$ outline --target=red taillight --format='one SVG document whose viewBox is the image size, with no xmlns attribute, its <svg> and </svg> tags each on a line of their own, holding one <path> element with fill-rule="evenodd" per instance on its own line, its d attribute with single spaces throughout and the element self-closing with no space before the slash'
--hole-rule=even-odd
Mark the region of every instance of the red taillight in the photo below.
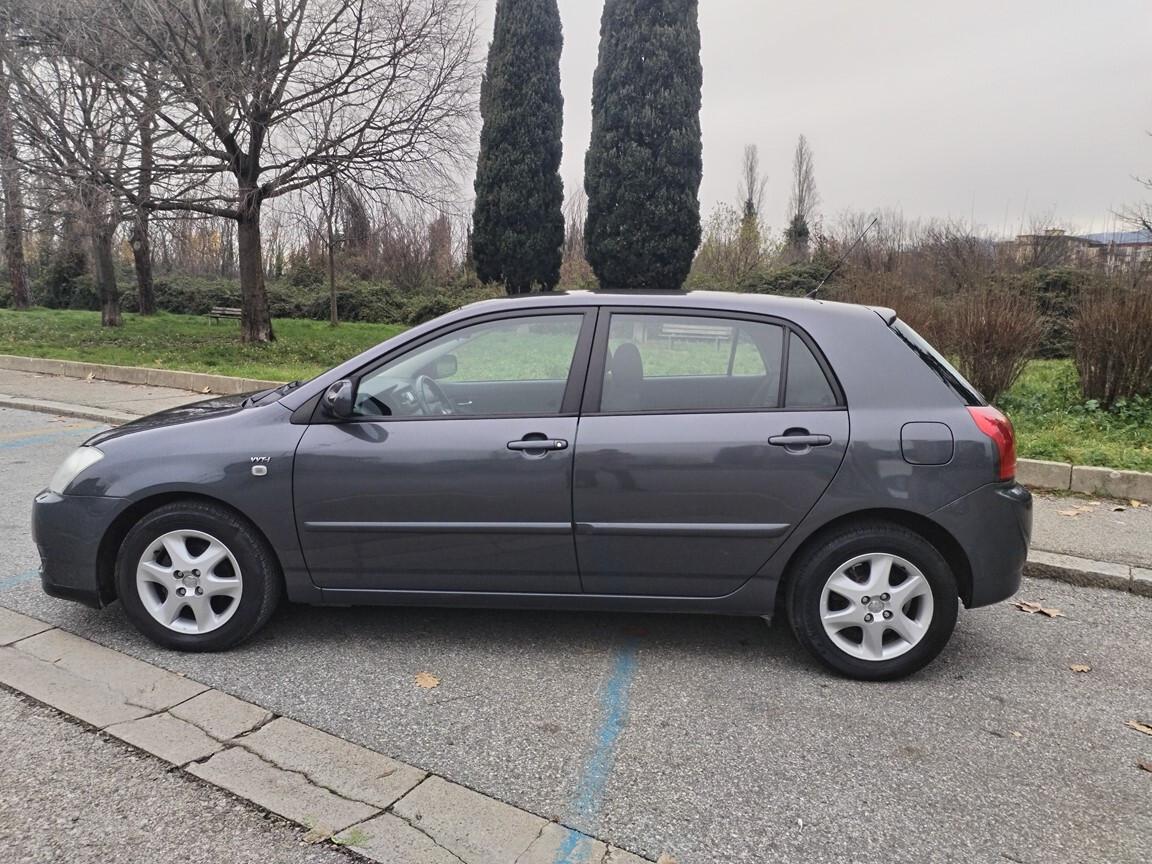
<svg viewBox="0 0 1152 864">
<path fill-rule="evenodd" d="M 1011 421 L 998 410 L 990 406 L 969 406 L 968 410 L 981 431 L 993 440 L 998 451 L 999 463 L 998 477 L 1002 481 L 1013 480 L 1016 473 L 1016 447 L 1014 431 Z"/>
</svg>

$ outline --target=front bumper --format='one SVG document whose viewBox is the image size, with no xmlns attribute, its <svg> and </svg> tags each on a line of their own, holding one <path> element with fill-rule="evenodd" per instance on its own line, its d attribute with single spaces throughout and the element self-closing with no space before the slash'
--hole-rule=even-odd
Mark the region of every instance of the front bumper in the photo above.
<svg viewBox="0 0 1152 864">
<path fill-rule="evenodd" d="M 931 514 L 933 519 L 950 532 L 963 548 L 969 560 L 971 571 L 971 586 L 963 600 L 968 608 L 990 605 L 1012 596 L 1018 591 L 1027 557 L 1032 528 L 1032 494 L 1014 481 L 984 486 Z"/>
<path fill-rule="evenodd" d="M 32 534 L 41 558 L 40 574 L 44 591 L 51 596 L 77 601 L 97 609 L 113 599 L 114 591 L 110 583 L 102 584 L 99 562 L 100 545 L 109 527 L 128 502 L 120 498 L 61 495 L 46 490 L 35 497 L 32 515 Z"/>
</svg>

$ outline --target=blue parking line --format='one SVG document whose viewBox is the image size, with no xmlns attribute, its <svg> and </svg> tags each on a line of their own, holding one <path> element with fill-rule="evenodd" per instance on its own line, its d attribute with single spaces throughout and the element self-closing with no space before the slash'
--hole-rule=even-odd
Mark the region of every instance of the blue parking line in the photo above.
<svg viewBox="0 0 1152 864">
<path fill-rule="evenodd" d="M 39 572 L 35 569 L 18 574 L 4 577 L 0 577 L 0 592 L 9 590 L 39 579 Z"/>
<path fill-rule="evenodd" d="M 612 670 L 601 691 L 599 707 L 599 722 L 593 748 L 585 763 L 569 806 L 569 821 L 578 821 L 592 831 L 601 807 L 604 791 L 615 764 L 618 742 L 627 717 L 631 683 L 635 675 L 637 648 L 635 642 L 629 642 L 619 649 L 613 663 Z M 588 838 L 575 831 L 569 831 L 556 853 L 553 864 L 569 864 L 578 858 Z"/>
<path fill-rule="evenodd" d="M 51 443 L 61 439 L 76 436 L 77 431 L 86 431 L 84 430 L 69 429 L 58 432 L 32 436 L 25 438 L 6 441 L 0 441 L 0 450 L 7 450 L 47 443 Z"/>
</svg>

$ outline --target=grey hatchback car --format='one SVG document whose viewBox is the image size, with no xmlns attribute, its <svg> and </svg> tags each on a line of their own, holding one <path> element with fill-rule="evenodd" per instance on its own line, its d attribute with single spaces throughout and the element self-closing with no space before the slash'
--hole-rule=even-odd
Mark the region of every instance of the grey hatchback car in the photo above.
<svg viewBox="0 0 1152 864">
<path fill-rule="evenodd" d="M 173 409 L 97 434 L 69 457 L 34 503 L 33 522 L 45 592 L 100 607 L 118 598 L 135 626 L 164 647 L 195 651 L 223 650 L 252 636 L 269 618 L 281 597 L 308 604 L 432 605 L 709 613 L 766 617 L 783 607 L 801 644 L 839 674 L 884 680 L 912 673 L 939 655 L 954 627 L 960 602 L 974 608 L 1006 599 L 1018 589 L 1031 531 L 1031 496 L 1015 480 L 1015 446 L 1011 424 L 891 310 L 802 299 L 716 293 L 622 294 L 576 292 L 482 302 L 416 327 L 305 383 Z"/>
</svg>

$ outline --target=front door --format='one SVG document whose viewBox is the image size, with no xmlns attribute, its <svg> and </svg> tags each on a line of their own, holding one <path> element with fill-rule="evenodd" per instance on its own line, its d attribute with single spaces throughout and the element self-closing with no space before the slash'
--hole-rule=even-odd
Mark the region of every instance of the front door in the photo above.
<svg viewBox="0 0 1152 864">
<path fill-rule="evenodd" d="M 356 375 L 355 417 L 349 422 L 314 422 L 302 438 L 295 458 L 294 495 L 298 530 L 314 583 L 329 589 L 429 591 L 580 593 L 572 532 L 571 485 L 578 402 L 595 314 L 568 308 L 562 312 L 489 317 L 438 334 Z"/>
<path fill-rule="evenodd" d="M 819 498 L 839 468 L 848 442 L 848 415 L 826 373 L 807 342 L 784 322 L 756 318 L 621 312 L 601 316 L 576 451 L 574 493 L 577 550 L 584 591 L 597 594 L 715 597 L 730 593 L 754 575 Z"/>
</svg>

